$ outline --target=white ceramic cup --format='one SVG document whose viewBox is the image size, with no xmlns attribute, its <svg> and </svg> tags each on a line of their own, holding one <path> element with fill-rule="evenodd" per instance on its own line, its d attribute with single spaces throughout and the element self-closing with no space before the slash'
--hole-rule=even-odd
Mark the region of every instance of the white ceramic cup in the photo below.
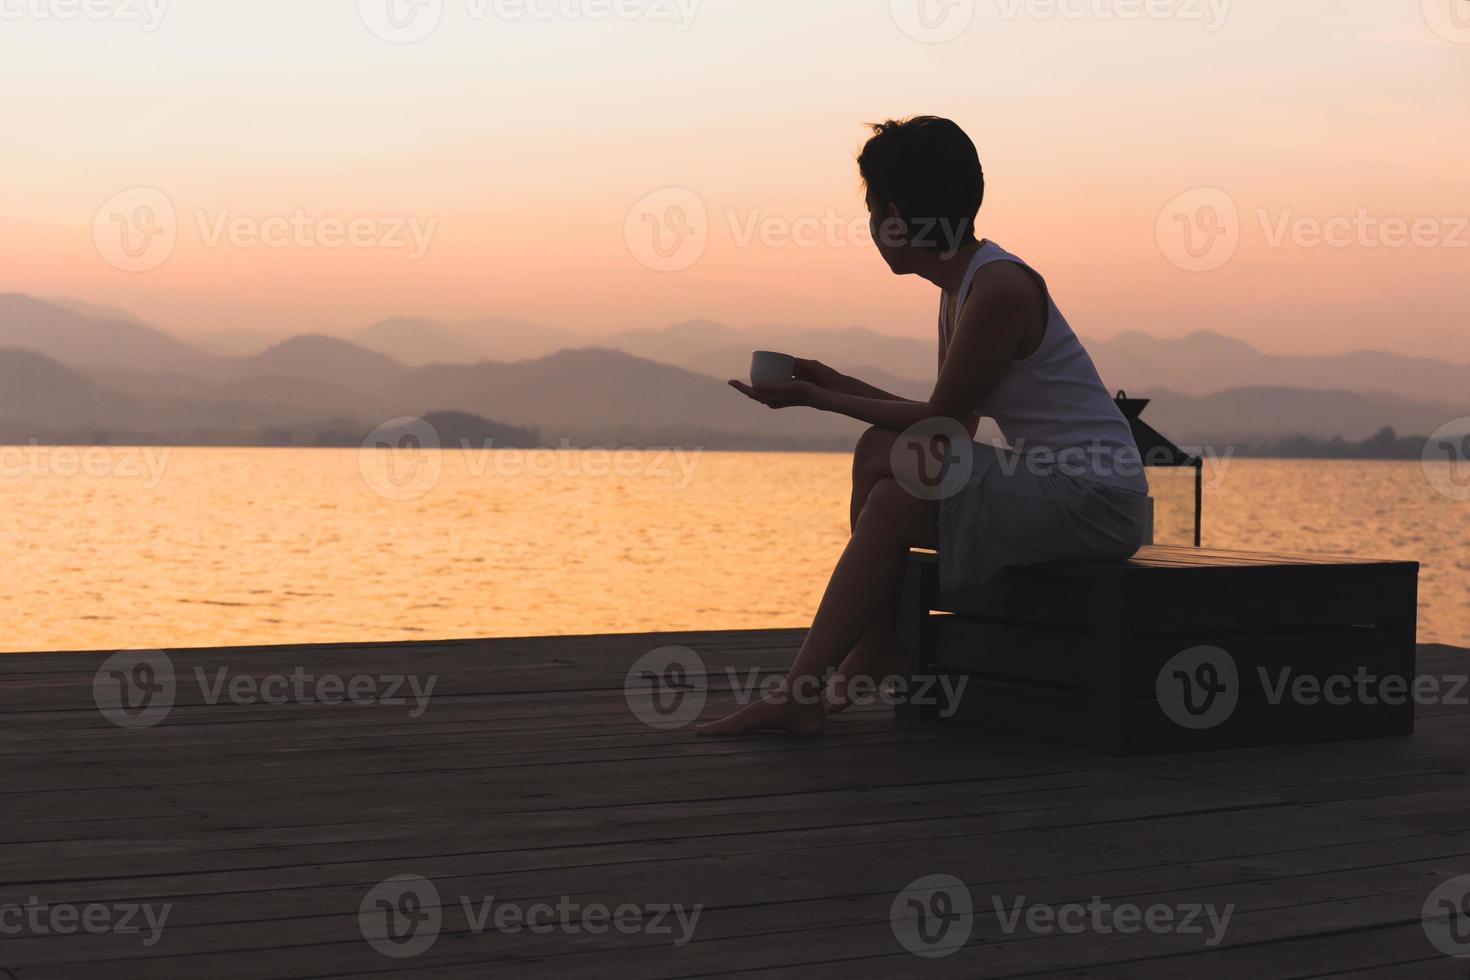
<svg viewBox="0 0 1470 980">
<path fill-rule="evenodd" d="M 795 359 L 792 355 L 768 351 L 755 351 L 752 356 L 750 378 L 752 385 L 761 385 L 776 384 L 792 380 L 795 368 Z"/>
</svg>

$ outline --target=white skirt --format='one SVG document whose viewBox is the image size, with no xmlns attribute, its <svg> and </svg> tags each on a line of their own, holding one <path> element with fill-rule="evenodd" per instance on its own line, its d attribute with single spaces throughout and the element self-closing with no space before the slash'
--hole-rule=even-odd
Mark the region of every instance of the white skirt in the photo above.
<svg viewBox="0 0 1470 980">
<path fill-rule="evenodd" d="M 979 443 L 973 444 L 974 464 L 965 482 L 941 499 L 938 531 L 940 588 L 947 592 L 987 583 L 1007 568 L 1059 561 L 1124 561 L 1136 554 L 1146 537 L 1147 494 L 1112 486 L 1046 466 L 1040 466 L 1009 450 Z"/>
</svg>

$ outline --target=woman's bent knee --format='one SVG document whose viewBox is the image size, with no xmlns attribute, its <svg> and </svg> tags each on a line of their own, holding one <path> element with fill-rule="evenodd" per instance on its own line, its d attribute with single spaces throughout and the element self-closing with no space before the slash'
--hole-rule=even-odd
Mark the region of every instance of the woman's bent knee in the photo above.
<svg viewBox="0 0 1470 980">
<path fill-rule="evenodd" d="M 933 526 L 937 520 L 938 508 L 933 501 L 920 498 L 907 490 L 895 479 L 885 478 L 875 484 L 868 496 L 859 518 L 860 523 L 868 524 L 906 539 L 913 545 L 922 546 L 935 535 Z"/>
<path fill-rule="evenodd" d="M 891 454 L 897 433 L 877 427 L 870 427 L 860 437 L 855 448 L 853 470 L 855 479 L 862 479 L 871 482 L 891 474 Z"/>
</svg>

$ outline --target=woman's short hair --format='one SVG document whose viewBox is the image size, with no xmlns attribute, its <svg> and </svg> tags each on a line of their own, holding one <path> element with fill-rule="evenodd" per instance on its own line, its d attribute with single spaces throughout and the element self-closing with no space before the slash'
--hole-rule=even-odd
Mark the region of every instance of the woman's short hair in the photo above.
<svg viewBox="0 0 1470 980">
<path fill-rule="evenodd" d="M 857 160 L 864 184 L 879 203 L 896 205 L 908 225 L 910 243 L 923 247 L 952 250 L 974 238 L 975 219 L 984 200 L 984 175 L 975 144 L 955 122 L 935 116 L 921 116 L 872 124 L 873 136 L 867 141 Z"/>
</svg>

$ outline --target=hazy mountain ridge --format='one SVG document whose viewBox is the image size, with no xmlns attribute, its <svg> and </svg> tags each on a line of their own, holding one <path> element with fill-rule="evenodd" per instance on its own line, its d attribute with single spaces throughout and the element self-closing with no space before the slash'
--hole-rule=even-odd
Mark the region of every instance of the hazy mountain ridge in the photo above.
<svg viewBox="0 0 1470 980">
<path fill-rule="evenodd" d="M 379 321 L 351 335 L 349 339 L 360 346 L 387 355 L 408 366 L 496 361 L 512 362 L 542 357 L 569 347 L 585 346 L 593 342 L 572 332 L 508 318 L 488 318 L 450 323 L 419 317 L 395 317 Z"/>
<path fill-rule="evenodd" d="M 1161 389 L 1138 388 L 1129 395 L 1153 399 L 1143 418 L 1178 443 L 1194 446 L 1265 445 L 1295 436 L 1363 440 L 1389 426 L 1401 434 L 1426 436 L 1451 420 L 1466 415 L 1465 406 L 1413 402 L 1395 397 L 1344 391 L 1252 386 L 1199 396 Z"/>
<path fill-rule="evenodd" d="M 0 421 L 23 421 L 45 418 L 60 426 L 86 426 L 103 419 L 115 419 L 122 423 L 139 424 L 147 422 L 147 411 L 141 401 L 93 382 L 83 374 L 45 356 L 29 350 L 0 348 Z"/>
<path fill-rule="evenodd" d="M 97 318 L 57 304 L 16 293 L 0 294 L 0 348 L 16 348 L 34 351 L 74 368 L 98 367 L 160 371 L 184 370 L 196 373 L 208 373 L 214 366 L 212 357 L 168 333 L 135 320 Z"/>
<path fill-rule="evenodd" d="M 897 394 L 922 398 L 933 381 L 933 344 L 856 328 L 838 331 L 764 329 L 748 332 L 705 320 L 614 334 L 594 346 L 580 345 L 528 357 L 478 358 L 480 348 L 457 327 L 405 318 L 381 321 L 361 331 L 380 346 L 415 342 L 420 334 L 477 360 L 443 361 L 418 348 L 421 363 L 408 363 L 353 341 L 323 334 L 299 334 L 246 357 L 215 356 L 117 311 L 0 294 L 0 349 L 0 419 L 7 433 L 101 430 L 238 432 L 314 424 L 326 419 L 369 422 L 436 411 L 462 412 L 555 437 L 574 432 L 584 441 L 617 432 L 626 440 L 654 432 L 704 435 L 711 442 L 844 446 L 862 427 L 848 419 L 806 411 L 775 413 L 732 394 L 721 381 L 745 373 L 751 347 L 775 347 L 813 356 Z M 1146 417 L 1178 442 L 1218 445 L 1276 440 L 1297 435 L 1362 439 L 1389 425 L 1406 434 L 1426 434 L 1450 419 L 1470 414 L 1470 366 L 1370 352 L 1310 358 L 1269 356 L 1240 341 L 1204 332 L 1171 341 L 1133 333 L 1089 344 L 1108 387 L 1156 398 Z M 525 352 L 571 336 L 561 331 L 538 339 L 537 328 L 521 321 L 468 321 L 512 324 L 503 348 Z M 1362 387 L 1329 384 L 1336 372 L 1365 380 Z M 1248 373 L 1261 375 L 1219 391 L 1211 388 Z M 1298 385 L 1269 382 L 1284 376 L 1318 383 Z"/>
<path fill-rule="evenodd" d="M 514 364 L 434 365 L 414 369 L 333 338 L 301 338 L 233 366 L 229 377 L 207 380 L 176 375 L 112 374 L 128 391 L 109 387 L 30 350 L 0 350 L 0 386 L 13 377 L 39 379 L 33 385 L 9 384 L 0 400 L 0 422 L 11 439 L 20 431 L 53 437 L 59 432 L 257 431 L 333 419 L 373 422 L 436 411 L 470 413 L 500 424 L 537 429 L 548 439 L 573 434 L 588 440 L 598 432 L 696 431 L 747 437 L 762 445 L 849 445 L 861 426 L 851 420 L 813 413 L 783 417 L 734 394 L 721 381 L 610 350 L 583 349 Z M 311 355 L 352 350 L 342 364 L 313 377 L 310 356 L 291 366 L 278 363 L 287 352 L 304 349 Z M 360 384 L 345 383 L 354 376 L 370 379 Z"/>
<path fill-rule="evenodd" d="M 1244 387 L 1281 387 L 1389 394 L 1415 401 L 1464 402 L 1470 389 L 1470 366 L 1425 358 L 1415 358 L 1379 351 L 1363 351 L 1317 356 L 1267 354 L 1244 342 L 1203 330 L 1178 339 L 1161 339 L 1130 330 L 1106 341 L 1088 341 L 1088 347 L 1103 379 L 1113 388 L 1164 388 L 1198 396 Z"/>
</svg>

